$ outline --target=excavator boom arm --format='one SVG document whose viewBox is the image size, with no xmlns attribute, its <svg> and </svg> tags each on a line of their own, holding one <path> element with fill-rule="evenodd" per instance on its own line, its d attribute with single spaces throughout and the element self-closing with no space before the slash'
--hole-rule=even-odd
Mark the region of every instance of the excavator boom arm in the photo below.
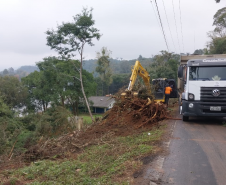
<svg viewBox="0 0 226 185">
<path fill-rule="evenodd" d="M 136 60 L 134 67 L 133 65 L 131 69 L 132 73 L 132 74 L 130 78 L 130 82 L 128 88 L 129 92 L 130 91 L 132 90 L 134 85 L 136 81 L 137 76 L 138 74 L 141 78 L 142 76 L 143 82 L 144 80 L 145 85 L 150 92 L 150 75 L 148 73 L 143 67 L 138 60 L 137 62 Z"/>
</svg>

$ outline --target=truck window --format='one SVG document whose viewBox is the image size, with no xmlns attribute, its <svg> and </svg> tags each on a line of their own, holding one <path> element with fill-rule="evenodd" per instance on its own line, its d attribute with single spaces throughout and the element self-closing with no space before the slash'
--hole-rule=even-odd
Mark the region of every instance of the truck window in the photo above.
<svg viewBox="0 0 226 185">
<path fill-rule="evenodd" d="M 214 67 L 210 66 L 212 67 L 190 67 L 189 74 L 189 80 L 194 81 L 226 81 L 226 66 L 222 66 Z"/>
</svg>

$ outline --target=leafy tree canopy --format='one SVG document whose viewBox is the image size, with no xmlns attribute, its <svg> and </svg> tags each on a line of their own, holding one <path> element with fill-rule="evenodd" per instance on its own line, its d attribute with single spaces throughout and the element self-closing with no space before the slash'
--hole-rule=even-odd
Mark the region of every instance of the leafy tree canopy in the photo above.
<svg viewBox="0 0 226 185">
<path fill-rule="evenodd" d="M 84 46 L 87 44 L 91 46 L 93 46 L 93 39 L 95 39 L 99 40 L 101 36 L 98 29 L 94 27 L 95 21 L 93 20 L 92 11 L 92 7 L 89 11 L 86 7 L 82 11 L 82 13 L 78 14 L 74 17 L 74 22 L 70 23 L 61 23 L 63 24 L 58 26 L 56 31 L 52 30 L 51 31 L 49 30 L 46 32 L 47 36 L 47 45 L 58 52 L 61 55 L 62 59 L 68 59 L 74 56 L 75 56 L 75 52 L 78 52 L 80 56 L 80 71 L 79 69 L 80 77 L 80 81 L 82 93 L 91 118 L 93 122 L 94 121 L 89 105 L 85 92 L 83 82 L 83 77 L 82 73 L 83 65 L 83 56 Z"/>
<path fill-rule="evenodd" d="M 42 109 L 45 111 L 51 101 L 51 104 L 65 106 L 65 102 L 73 109 L 74 115 L 78 111 L 76 110 L 79 103 L 79 98 L 82 97 L 82 92 L 80 86 L 79 75 L 79 71 L 76 70 L 79 65 L 80 65 L 79 61 L 71 60 L 60 60 L 55 57 L 47 57 L 49 58 L 44 58 L 42 62 L 36 63 L 39 68 L 40 72 L 35 71 L 35 72 L 22 79 L 24 84 L 28 87 L 29 91 L 30 99 L 31 104 L 30 105 L 31 109 Z M 85 91 L 88 96 L 94 95 L 96 89 L 96 85 L 93 78 L 92 74 L 84 70 L 83 69 L 83 73 L 84 87 Z"/>
<path fill-rule="evenodd" d="M 166 51 L 161 51 L 161 54 L 154 56 L 154 62 L 150 65 L 150 69 L 148 70 L 150 75 L 151 79 L 162 78 L 168 78 L 176 79 L 177 77 L 177 72 L 179 61 L 179 55 L 177 55 L 173 53 L 169 53 Z"/>
<path fill-rule="evenodd" d="M 50 87 L 48 81 L 48 79 L 46 79 L 43 73 L 44 72 L 40 72 L 36 71 L 32 73 L 31 73 L 27 76 L 23 78 L 22 77 L 22 82 L 27 88 L 29 93 L 28 94 L 28 98 L 26 102 L 27 109 L 32 111 L 45 110 L 51 100 L 51 92 Z"/>
<path fill-rule="evenodd" d="M 0 117 L 11 117 L 12 113 L 8 106 L 7 106 L 3 100 L 2 96 L 0 96 Z"/>
<path fill-rule="evenodd" d="M 213 25 L 216 26 L 214 30 L 207 33 L 207 34 L 210 39 L 210 40 L 207 44 L 207 51 L 204 53 L 209 54 L 226 54 L 226 46 L 225 48 L 226 40 L 226 9 L 225 7 L 223 8 L 218 10 L 214 16 L 214 20 Z"/>
<path fill-rule="evenodd" d="M 206 53 L 211 54 L 226 54 L 226 36 L 224 37 L 218 37 L 212 38 L 212 39 L 208 44 L 208 52 Z"/>
<path fill-rule="evenodd" d="M 226 20 L 226 7 L 219 9 L 214 16 L 214 20 L 213 25 L 216 26 L 214 30 L 214 32 L 219 33 L 220 36 L 225 36 Z"/>
<path fill-rule="evenodd" d="M 6 104 L 12 108 L 21 107 L 25 104 L 25 101 L 27 97 L 27 90 L 23 85 L 16 77 L 12 76 L 3 76 L 5 77 L 0 77 L 0 91 L 5 100 Z"/>
<path fill-rule="evenodd" d="M 86 43 L 91 46 L 93 46 L 93 39 L 95 39 L 99 40 L 101 36 L 98 29 L 94 27 L 95 22 L 93 19 L 92 13 L 92 9 L 88 10 L 87 8 L 84 8 L 81 14 L 77 14 L 77 15 L 73 17 L 74 21 L 75 22 L 63 23 L 61 24 L 63 25 L 58 25 L 57 30 L 49 30 L 46 32 L 47 36 L 47 45 L 58 52 L 63 58 L 70 58 L 74 56 L 75 56 L 74 52 L 77 51 L 81 54 L 83 48 Z"/>
<path fill-rule="evenodd" d="M 97 52 L 97 63 L 96 72 L 99 73 L 100 78 L 102 82 L 102 95 L 109 94 L 109 87 L 112 82 L 112 70 L 110 66 L 110 57 L 111 51 L 109 50 L 105 47 L 104 46 L 101 50 L 101 52 Z M 104 93 L 104 89 L 105 87 L 106 91 Z"/>
</svg>

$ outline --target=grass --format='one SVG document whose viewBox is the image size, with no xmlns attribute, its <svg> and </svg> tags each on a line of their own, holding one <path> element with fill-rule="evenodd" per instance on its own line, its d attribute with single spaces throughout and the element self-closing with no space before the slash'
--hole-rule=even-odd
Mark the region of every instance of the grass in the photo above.
<svg viewBox="0 0 226 185">
<path fill-rule="evenodd" d="M 84 123 L 89 124 L 93 123 L 92 122 L 91 118 L 88 114 L 84 114 L 82 115 L 78 115 L 84 118 L 83 119 Z M 102 117 L 102 114 L 95 114 L 97 115 L 93 115 L 94 119 L 100 117 Z"/>
<path fill-rule="evenodd" d="M 99 145 L 95 145 L 87 148 L 75 159 L 66 159 L 59 161 L 44 160 L 35 162 L 29 166 L 16 170 L 8 171 L 8 176 L 12 179 L 16 179 L 29 182 L 33 185 L 69 184 L 84 185 L 105 185 L 130 184 L 132 181 L 131 177 L 134 171 L 139 169 L 142 165 L 141 158 L 155 152 L 156 147 L 152 145 L 155 141 L 159 140 L 163 132 L 161 128 L 134 136 L 120 137 L 116 137 L 103 141 L 103 144 Z"/>
</svg>

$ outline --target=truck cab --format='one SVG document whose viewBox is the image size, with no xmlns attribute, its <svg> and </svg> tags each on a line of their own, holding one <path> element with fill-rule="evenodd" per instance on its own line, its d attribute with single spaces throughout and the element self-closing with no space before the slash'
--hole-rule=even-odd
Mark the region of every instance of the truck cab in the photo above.
<svg viewBox="0 0 226 185">
<path fill-rule="evenodd" d="M 211 116 L 226 117 L 226 55 L 195 55 L 191 56 L 181 56 L 181 64 L 178 70 L 178 90 L 180 97 L 179 101 L 180 103 L 180 112 L 183 116 L 183 121 L 188 121 L 190 116 L 194 117 L 205 116 Z"/>
</svg>

